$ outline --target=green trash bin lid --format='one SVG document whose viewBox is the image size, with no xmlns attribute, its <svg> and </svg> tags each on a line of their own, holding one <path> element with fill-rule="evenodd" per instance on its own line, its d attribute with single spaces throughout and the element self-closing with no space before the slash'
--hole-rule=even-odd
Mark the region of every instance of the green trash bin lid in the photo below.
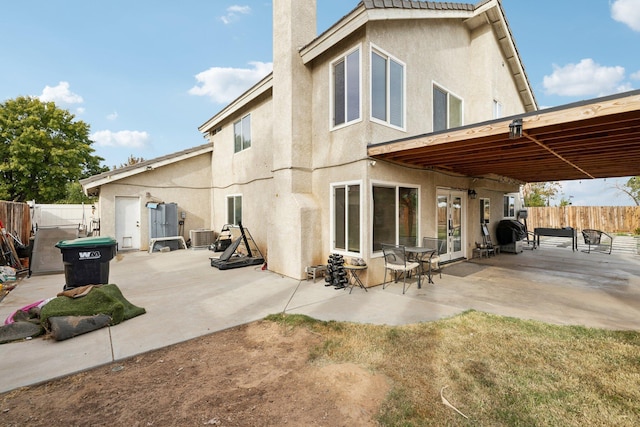
<svg viewBox="0 0 640 427">
<path fill-rule="evenodd" d="M 117 243 L 115 239 L 111 237 L 105 236 L 97 236 L 95 237 L 89 237 L 79 238 L 71 240 L 63 240 L 58 242 L 55 247 L 63 249 L 68 248 L 87 248 L 114 246 Z"/>
</svg>

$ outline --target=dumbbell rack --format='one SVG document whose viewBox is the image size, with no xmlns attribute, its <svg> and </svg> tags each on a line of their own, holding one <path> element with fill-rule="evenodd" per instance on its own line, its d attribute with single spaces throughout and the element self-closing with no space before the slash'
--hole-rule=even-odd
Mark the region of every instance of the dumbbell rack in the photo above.
<svg viewBox="0 0 640 427">
<path fill-rule="evenodd" d="M 325 276 L 325 286 L 334 286 L 335 289 L 343 289 L 347 287 L 348 283 L 347 272 L 344 267 L 344 256 L 336 254 L 331 254 L 328 259 L 327 269 Z"/>
</svg>

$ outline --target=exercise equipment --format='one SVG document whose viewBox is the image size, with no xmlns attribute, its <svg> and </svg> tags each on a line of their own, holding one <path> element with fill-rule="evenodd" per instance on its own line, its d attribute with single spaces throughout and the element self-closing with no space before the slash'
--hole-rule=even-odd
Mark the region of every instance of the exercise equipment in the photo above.
<svg viewBox="0 0 640 427">
<path fill-rule="evenodd" d="M 244 228 L 240 222 L 237 227 L 240 234 L 224 251 L 219 258 L 210 258 L 211 266 L 221 270 L 225 270 L 263 264 L 265 260 L 263 256 L 252 237 L 248 229 Z M 235 231 L 235 226 L 229 226 L 229 231 Z"/>
<path fill-rule="evenodd" d="M 347 273 L 344 267 L 344 256 L 337 254 L 330 254 L 328 259 L 328 263 L 326 272 L 325 277 L 325 286 L 332 286 L 336 289 L 343 289 L 348 286 L 348 282 Z"/>
</svg>

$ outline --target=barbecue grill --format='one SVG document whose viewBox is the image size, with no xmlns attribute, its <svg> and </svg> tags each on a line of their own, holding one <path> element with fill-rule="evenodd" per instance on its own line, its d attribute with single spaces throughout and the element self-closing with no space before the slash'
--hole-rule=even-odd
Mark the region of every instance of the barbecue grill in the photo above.
<svg viewBox="0 0 640 427">
<path fill-rule="evenodd" d="M 523 251 L 522 240 L 527 239 L 527 233 L 524 224 L 516 220 L 510 219 L 506 219 L 499 222 L 496 231 L 496 235 L 502 252 L 519 253 Z"/>
</svg>

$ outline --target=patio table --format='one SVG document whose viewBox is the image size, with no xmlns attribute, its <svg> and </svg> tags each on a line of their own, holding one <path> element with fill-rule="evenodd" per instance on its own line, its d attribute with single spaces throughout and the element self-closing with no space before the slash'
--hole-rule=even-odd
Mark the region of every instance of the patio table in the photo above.
<svg viewBox="0 0 640 427">
<path fill-rule="evenodd" d="M 428 254 L 429 258 L 436 250 L 432 248 L 423 247 L 415 246 L 406 246 L 405 250 L 414 260 L 420 264 L 419 270 L 420 268 L 419 274 L 422 276 L 424 273 L 424 267 L 423 263 Z M 434 283 L 431 276 L 431 267 L 429 267 L 428 274 L 428 283 Z M 419 279 L 418 284 L 418 288 L 421 288 L 421 282 Z"/>
<path fill-rule="evenodd" d="M 361 272 L 367 269 L 367 266 L 354 265 L 348 264 L 344 264 L 343 266 L 350 278 L 350 294 L 352 293 L 353 287 L 357 285 L 363 289 L 368 292 L 367 288 L 366 288 L 361 280 L 360 276 Z"/>
</svg>

